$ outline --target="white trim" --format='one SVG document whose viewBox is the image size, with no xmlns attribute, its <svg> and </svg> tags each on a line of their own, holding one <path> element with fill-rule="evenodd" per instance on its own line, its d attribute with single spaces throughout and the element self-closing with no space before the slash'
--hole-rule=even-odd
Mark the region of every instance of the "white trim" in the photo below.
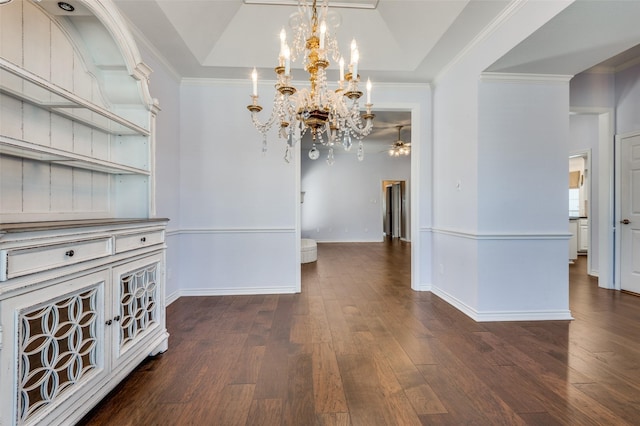
<svg viewBox="0 0 640 426">
<path fill-rule="evenodd" d="M 352 243 L 379 243 L 384 241 L 384 239 L 361 240 L 319 240 L 314 238 L 315 241 L 319 244 L 325 243 L 330 244 Z"/>
<path fill-rule="evenodd" d="M 22 212 L 14 212 L 0 213 L 0 223 L 6 224 L 9 223 L 32 222 L 49 221 L 77 220 L 82 219 L 104 219 L 113 218 L 113 213 L 107 209 L 103 211 L 85 211 L 63 212 L 53 212 L 49 211 L 43 212 L 32 212 L 28 213 Z"/>
<path fill-rule="evenodd" d="M 590 114 L 598 116 L 598 166 L 599 170 L 598 181 L 599 216 L 598 227 L 598 261 L 597 270 L 589 271 L 589 275 L 598 275 L 598 287 L 612 289 L 620 289 L 615 269 L 616 259 L 616 251 L 620 248 L 615 246 L 613 225 L 614 221 L 614 177 L 615 169 L 614 146 L 614 128 L 615 112 L 613 108 L 603 107 L 570 107 L 570 112 L 580 114 Z M 590 178 L 595 179 L 593 173 Z"/>
<path fill-rule="evenodd" d="M 445 301 L 471 318 L 475 320 L 476 316 L 476 310 L 457 298 L 449 294 L 438 287 L 432 286 L 431 292 Z"/>
<path fill-rule="evenodd" d="M 301 207 L 301 193 L 302 189 L 301 182 L 301 158 L 302 142 L 294 145 L 295 171 L 295 178 L 294 176 L 295 188 L 294 204 L 295 212 L 295 247 L 296 265 L 300 265 L 302 262 L 302 238 Z M 295 267 L 295 293 L 302 293 L 302 276 L 301 267 Z"/>
<path fill-rule="evenodd" d="M 418 291 L 428 286 L 422 283 L 420 274 L 423 260 L 421 257 L 422 247 L 421 248 L 422 241 L 420 237 L 420 206 L 421 202 L 420 195 L 420 188 L 422 180 L 421 176 L 421 163 L 422 147 L 426 146 L 433 150 L 433 138 L 427 136 L 426 131 L 422 131 L 422 125 L 420 105 L 416 104 L 411 107 L 411 134 L 412 148 L 410 178 L 410 232 L 409 237 L 412 241 L 411 246 L 411 289 Z M 429 96 L 430 104 L 433 105 L 433 94 L 430 90 Z M 430 198 L 431 206 L 433 203 L 433 184 L 431 190 Z M 430 118 L 429 128 L 433 129 L 433 117 Z M 429 257 L 429 259 L 423 261 L 431 263 L 433 258 Z M 433 155 L 430 155 L 430 165 L 433 161 Z M 425 251 L 431 254 L 431 248 Z M 432 166 L 427 169 L 433 170 Z"/>
<path fill-rule="evenodd" d="M 636 65 L 640 64 L 640 57 L 634 58 L 614 67 L 615 66 L 595 66 L 583 72 L 590 74 L 615 74 L 623 71 Z"/>
<path fill-rule="evenodd" d="M 295 286 L 277 287 L 235 287 L 210 288 L 190 289 L 183 289 L 178 291 L 178 296 L 172 300 L 176 300 L 181 297 L 200 296 L 230 296 L 253 295 L 268 295 L 293 294 L 298 293 Z M 174 297 L 175 293 L 171 295 Z"/>
<path fill-rule="evenodd" d="M 622 64 L 621 64 L 614 68 L 615 73 L 617 73 L 623 71 L 636 65 L 640 64 L 640 57 L 638 57 L 630 60 Z"/>
<path fill-rule="evenodd" d="M 450 229 L 440 228 L 431 230 L 435 234 L 439 234 L 475 240 L 566 240 L 570 239 L 572 234 L 568 232 L 554 233 L 525 232 L 519 233 L 472 233 Z"/>
<path fill-rule="evenodd" d="M 573 77 L 573 75 L 549 74 L 512 73 L 488 72 L 482 72 L 480 78 L 481 82 L 501 82 L 510 83 L 508 82 L 517 83 L 541 83 L 546 84 L 555 82 L 560 83 L 568 83 Z"/>
<path fill-rule="evenodd" d="M 420 159 L 422 147 L 426 146 L 432 149 L 433 145 L 433 138 L 427 134 L 427 130 L 422 130 L 423 122 L 421 115 L 421 103 L 384 102 L 376 105 L 376 109 L 383 111 L 411 111 L 411 134 L 412 148 L 410 178 L 409 182 L 411 202 L 410 219 L 411 261 L 411 289 L 418 291 L 426 286 L 421 283 L 420 272 L 422 268 L 422 262 L 426 262 L 430 265 L 432 258 L 422 259 L 420 254 L 422 250 L 420 235 L 420 192 L 422 179 L 421 172 L 421 163 Z M 389 87 L 418 87 L 432 89 L 432 84 L 420 84 L 408 83 L 406 84 L 389 84 Z M 429 106 L 433 101 L 433 95 L 430 91 L 427 95 L 430 101 Z M 433 121 L 431 116 L 430 129 Z"/>
<path fill-rule="evenodd" d="M 168 306 L 180 298 L 180 292 L 179 290 L 174 292 L 169 295 L 165 295 L 165 306 Z"/>
<path fill-rule="evenodd" d="M 429 283 L 419 283 L 416 288 L 413 288 L 413 290 L 418 291 L 432 291 L 432 285 Z"/>
<path fill-rule="evenodd" d="M 475 47 L 490 36 L 493 32 L 497 30 L 502 23 L 506 21 L 527 3 L 527 0 L 514 0 L 509 3 L 495 19 L 485 27 L 462 49 L 458 53 L 448 64 L 443 67 L 433 80 L 434 84 L 447 74 L 451 68 L 455 66 L 459 62 Z"/>
<path fill-rule="evenodd" d="M 530 321 L 553 320 L 574 320 L 569 310 L 547 310 L 525 311 L 477 311 L 455 297 L 434 286 L 431 290 L 432 293 L 444 300 L 477 322 L 508 321 Z"/>
<path fill-rule="evenodd" d="M 502 322 L 507 321 L 537 321 L 560 320 L 573 320 L 570 310 L 551 311 L 543 310 L 541 311 L 496 311 L 478 312 L 474 320 L 478 322 L 493 322 L 498 321 Z"/>
<path fill-rule="evenodd" d="M 204 77 L 186 77 L 181 79 L 181 84 L 191 86 L 212 86 L 235 87 L 247 87 L 249 94 L 251 82 L 250 69 L 247 69 L 246 78 L 226 78 Z M 431 83 L 398 83 L 378 82 L 372 81 L 373 87 L 383 87 L 395 89 L 403 88 L 410 89 L 432 89 Z M 277 82 L 277 80 L 268 78 L 261 78 L 259 73 L 258 81 L 259 89 L 263 86 L 273 91 L 273 87 Z M 293 86 L 306 86 L 309 84 L 308 80 L 292 80 Z M 375 104 L 375 109 L 387 111 L 387 109 Z M 405 108 L 393 108 L 396 110 L 402 110 Z M 274 92 L 269 92 L 270 97 Z"/>
<path fill-rule="evenodd" d="M 296 233 L 296 228 L 188 228 L 186 229 L 182 229 L 171 231 L 171 235 L 201 234 L 233 234 L 256 233 Z"/>
<path fill-rule="evenodd" d="M 155 58 L 168 72 L 171 77 L 178 83 L 180 82 L 182 78 L 180 74 L 173 66 L 147 38 L 140 29 L 135 26 L 127 16 L 123 15 L 123 20 L 126 22 L 129 29 L 137 41 L 141 43 L 145 47 L 147 51 L 151 53 Z"/>
</svg>

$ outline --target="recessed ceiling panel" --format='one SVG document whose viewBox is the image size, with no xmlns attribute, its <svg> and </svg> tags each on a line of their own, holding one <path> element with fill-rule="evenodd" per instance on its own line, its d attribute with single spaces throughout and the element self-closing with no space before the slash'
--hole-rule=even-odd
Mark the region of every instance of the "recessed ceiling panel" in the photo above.
<svg viewBox="0 0 640 426">
<path fill-rule="evenodd" d="M 329 1 L 329 6 L 332 7 L 352 8 L 369 9 L 376 9 L 379 0 L 340 0 L 338 1 Z M 295 6 L 298 4 L 298 0 L 244 0 L 244 3 L 249 4 L 279 5 Z M 322 1 L 318 1 L 318 5 L 322 3 Z M 309 0 L 309 4 L 312 4 L 311 0 Z"/>
<path fill-rule="evenodd" d="M 157 3 L 183 40 L 185 44 L 200 63 L 204 63 L 206 58 L 217 43 L 219 38 L 224 32 L 236 13 L 242 5 L 240 2 L 228 1 L 174 1 L 161 0 Z"/>
<path fill-rule="evenodd" d="M 362 71 L 414 71 L 468 3 L 464 1 L 430 1 L 426 2 L 406 1 L 396 1 L 387 5 L 380 3 L 378 9 L 345 9 L 333 10 L 339 17 L 341 24 L 336 33 L 341 52 L 348 61 L 349 47 L 352 39 L 356 39 L 360 53 L 360 66 Z M 276 64 L 279 47 L 279 32 L 284 27 L 287 31 L 291 42 L 292 30 L 288 25 L 290 16 L 296 13 L 297 8 L 292 6 L 273 7 L 262 4 L 244 4 L 230 20 L 202 64 L 208 66 L 273 68 Z M 294 69 L 300 67 L 299 63 L 291 65 Z M 332 64 L 331 68 L 336 68 L 337 64 Z"/>
</svg>

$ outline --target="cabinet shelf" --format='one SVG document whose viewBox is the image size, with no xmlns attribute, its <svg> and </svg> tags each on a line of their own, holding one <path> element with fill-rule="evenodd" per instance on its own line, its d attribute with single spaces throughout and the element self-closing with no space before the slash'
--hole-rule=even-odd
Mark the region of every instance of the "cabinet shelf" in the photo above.
<svg viewBox="0 0 640 426">
<path fill-rule="evenodd" d="M 0 93 L 10 96 L 87 126 L 114 135 L 140 135 L 149 136 L 151 131 L 134 123 L 67 90 L 53 84 L 45 79 L 10 62 L 0 57 Z"/>
<path fill-rule="evenodd" d="M 70 167 L 79 168 L 111 174 L 133 174 L 150 176 L 151 172 L 147 170 L 141 169 L 94 158 L 46 146 L 39 145 L 29 142 L 15 139 L 0 135 L 0 154 L 35 160 Z"/>
</svg>

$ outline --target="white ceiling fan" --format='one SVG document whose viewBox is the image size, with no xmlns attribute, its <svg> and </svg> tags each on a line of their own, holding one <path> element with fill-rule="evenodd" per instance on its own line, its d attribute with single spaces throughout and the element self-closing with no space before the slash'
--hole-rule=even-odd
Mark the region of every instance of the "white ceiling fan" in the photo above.
<svg viewBox="0 0 640 426">
<path fill-rule="evenodd" d="M 396 141 L 392 144 L 388 150 L 389 156 L 396 157 L 409 155 L 411 152 L 411 142 L 404 142 L 401 138 L 401 131 L 404 125 L 397 125 L 395 126 L 398 130 L 398 137 Z"/>
</svg>

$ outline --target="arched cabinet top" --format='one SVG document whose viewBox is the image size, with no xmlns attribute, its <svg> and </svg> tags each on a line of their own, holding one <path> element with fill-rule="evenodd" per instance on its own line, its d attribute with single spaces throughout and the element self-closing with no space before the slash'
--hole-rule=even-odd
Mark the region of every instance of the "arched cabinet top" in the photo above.
<svg viewBox="0 0 640 426">
<path fill-rule="evenodd" d="M 101 83 L 101 88 L 111 104 L 126 104 L 137 103 L 135 97 L 139 95 L 141 104 L 142 102 L 150 111 L 156 102 L 150 95 L 148 81 L 152 70 L 143 62 L 136 43 L 129 28 L 116 5 L 110 0 L 71 0 L 67 2 L 76 8 L 72 13 L 59 9 L 57 0 L 44 0 L 36 3 L 54 18 L 68 35 L 70 40 L 84 57 L 87 66 Z"/>
<path fill-rule="evenodd" d="M 144 63 L 128 25 L 113 0 L 65 0 L 74 10 L 63 10 L 56 0 L 15 0 L 0 5 L 0 104 L 3 108 L 0 123 L 0 168 L 13 178 L 3 180 L 3 202 L 0 211 L 0 223 L 77 219 L 122 218 L 144 218 L 154 216 L 155 177 L 155 119 L 160 107 L 149 91 L 150 68 Z"/>
</svg>

